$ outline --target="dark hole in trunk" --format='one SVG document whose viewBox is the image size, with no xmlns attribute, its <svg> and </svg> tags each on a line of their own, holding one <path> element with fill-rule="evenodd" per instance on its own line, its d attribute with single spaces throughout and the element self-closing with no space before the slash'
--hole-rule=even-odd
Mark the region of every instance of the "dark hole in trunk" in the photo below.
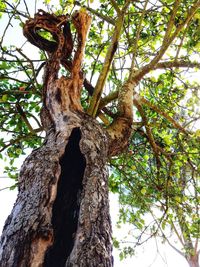
<svg viewBox="0 0 200 267">
<path fill-rule="evenodd" d="M 77 228 L 78 219 L 80 206 L 80 196 L 82 189 L 82 181 L 86 165 L 86 161 L 84 156 L 80 150 L 79 144 L 81 137 L 81 133 L 79 128 L 75 128 L 72 132 L 67 145 L 63 156 L 60 161 L 61 169 L 61 175 L 58 182 L 57 195 L 53 207 L 52 223 L 54 231 L 54 242 L 52 246 L 47 251 L 44 263 L 44 267 L 64 267 L 66 261 L 72 250 L 74 242 L 74 236 L 76 232 Z"/>
</svg>

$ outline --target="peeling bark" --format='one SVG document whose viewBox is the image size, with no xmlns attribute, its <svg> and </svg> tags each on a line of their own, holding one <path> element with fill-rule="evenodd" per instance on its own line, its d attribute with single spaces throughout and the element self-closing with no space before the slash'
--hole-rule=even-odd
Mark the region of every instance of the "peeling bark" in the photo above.
<svg viewBox="0 0 200 267">
<path fill-rule="evenodd" d="M 108 174 L 105 166 L 107 157 L 107 136 L 98 124 L 91 118 L 83 114 L 76 114 L 76 120 L 69 120 L 66 131 L 58 134 L 54 131 L 50 131 L 45 144 L 40 148 L 34 151 L 25 161 L 20 172 L 19 187 L 19 193 L 11 215 L 8 218 L 4 227 L 1 243 L 0 266 L 10 267 L 13 266 L 53 266 L 112 266 L 111 229 L 109 213 L 108 188 Z"/>
<path fill-rule="evenodd" d="M 25 24 L 24 32 L 26 37 L 35 45 L 48 51 L 50 57 L 46 65 L 46 71 L 44 79 L 43 98 L 43 107 L 41 113 L 41 119 L 46 132 L 46 138 L 43 146 L 31 153 L 24 162 L 20 172 L 18 197 L 12 211 L 5 224 L 0 242 L 0 266 L 9 267 L 54 267 L 97 266 L 112 267 L 111 225 L 109 213 L 108 184 L 108 172 L 106 168 L 106 163 L 108 156 L 108 136 L 104 129 L 91 117 L 83 113 L 80 103 L 80 94 L 83 81 L 80 69 L 83 55 L 87 31 L 91 20 L 88 14 L 84 12 L 78 12 L 73 15 L 72 19 L 78 35 L 78 43 L 72 65 L 71 76 L 58 78 L 58 72 L 64 56 L 69 55 L 71 44 L 67 44 L 66 35 L 70 36 L 70 28 L 68 24 L 68 17 L 52 15 L 40 10 L 36 15 Z M 38 28 L 47 30 L 52 34 L 57 42 L 55 46 L 38 37 L 36 32 Z"/>
<path fill-rule="evenodd" d="M 118 111 L 118 116 L 107 129 L 103 129 L 95 119 L 84 113 L 80 102 L 81 90 L 83 83 L 83 76 L 81 68 L 87 33 L 92 19 L 84 10 L 76 12 L 71 17 L 63 15 L 59 16 L 39 10 L 33 19 L 29 19 L 24 25 L 24 34 L 31 43 L 48 53 L 49 58 L 45 66 L 43 93 L 43 106 L 41 112 L 41 121 L 46 133 L 45 143 L 39 149 L 35 150 L 26 159 L 20 172 L 18 197 L 12 211 L 5 224 L 0 243 L 0 266 L 7 267 L 113 267 L 111 236 L 111 225 L 109 213 L 108 184 L 108 172 L 106 168 L 108 157 L 119 154 L 127 145 L 131 132 L 132 116 L 132 95 L 134 83 L 130 81 L 124 84 L 119 94 Z M 71 60 L 74 45 L 70 27 L 72 22 L 77 32 L 77 39 L 74 56 Z M 49 32 L 54 38 L 54 42 L 49 41 L 38 35 L 38 30 L 42 29 Z M 68 77 L 63 76 L 58 79 L 58 74 L 61 64 L 71 73 Z M 111 54 L 112 58 L 116 47 L 115 43 Z"/>
</svg>

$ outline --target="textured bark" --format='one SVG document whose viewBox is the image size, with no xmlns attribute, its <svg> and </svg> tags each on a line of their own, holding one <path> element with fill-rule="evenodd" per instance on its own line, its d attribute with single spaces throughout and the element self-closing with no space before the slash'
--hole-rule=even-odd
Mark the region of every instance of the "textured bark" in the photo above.
<svg viewBox="0 0 200 267">
<path fill-rule="evenodd" d="M 71 35 L 67 16 L 55 16 L 40 10 L 36 15 L 25 24 L 24 33 L 30 42 L 39 47 L 48 51 L 50 57 L 46 65 L 46 71 L 44 79 L 43 100 L 43 107 L 41 113 L 41 119 L 46 132 L 46 139 L 42 147 L 32 152 L 25 161 L 20 172 L 18 197 L 12 211 L 5 224 L 0 242 L 0 266 L 5 267 L 78 267 L 94 267 L 98 266 L 107 267 L 112 267 L 111 226 L 109 212 L 108 187 L 108 173 L 106 167 L 106 163 L 108 155 L 108 135 L 94 119 L 83 113 L 80 101 L 80 96 L 83 79 L 80 71 L 87 31 L 91 20 L 86 12 L 76 12 L 72 17 L 72 21 L 77 31 L 78 37 L 78 43 L 72 64 L 71 76 L 58 78 L 58 72 L 64 57 L 69 56 L 72 45 L 67 43 L 67 37 Z M 48 30 L 58 42 L 53 45 L 37 35 L 37 28 Z"/>
<path fill-rule="evenodd" d="M 11 215 L 8 218 L 4 227 L 1 244 L 0 266 L 10 267 L 13 266 L 34 266 L 112 266 L 111 245 L 111 230 L 109 213 L 108 188 L 107 180 L 108 176 L 105 166 L 107 157 L 107 137 L 102 129 L 94 120 L 83 114 L 72 114 L 69 119 L 63 132 L 58 133 L 52 129 L 47 136 L 46 143 L 40 148 L 34 151 L 25 161 L 20 172 L 19 187 L 19 193 Z"/>
<path fill-rule="evenodd" d="M 132 115 L 132 94 L 134 83 L 126 82 L 119 93 L 118 116 L 106 130 L 101 127 L 96 120 L 83 112 L 80 100 L 83 83 L 83 76 L 81 68 L 87 33 L 91 20 L 90 16 L 82 9 L 71 16 L 65 15 L 58 16 L 47 13 L 41 10 L 25 23 L 24 34 L 32 44 L 46 51 L 49 57 L 45 67 L 43 94 L 43 106 L 41 112 L 41 120 L 46 133 L 46 138 L 42 147 L 32 152 L 25 161 L 20 172 L 19 183 L 19 193 L 11 214 L 7 219 L 0 242 L 0 266 L 5 267 L 113 267 L 111 236 L 111 226 L 109 212 L 108 187 L 108 175 L 106 164 L 108 157 L 118 154 L 126 147 L 131 133 Z M 46 40 L 37 33 L 42 29 L 47 31 L 53 36 L 54 42 Z M 60 64 L 69 71 L 71 75 L 59 77 Z M 70 28 L 72 22 L 76 31 L 77 39 L 74 43 Z"/>
</svg>

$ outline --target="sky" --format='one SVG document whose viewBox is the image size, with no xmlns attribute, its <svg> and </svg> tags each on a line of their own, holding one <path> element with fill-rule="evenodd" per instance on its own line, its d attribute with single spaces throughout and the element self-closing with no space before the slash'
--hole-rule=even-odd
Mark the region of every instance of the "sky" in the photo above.
<svg viewBox="0 0 200 267">
<path fill-rule="evenodd" d="M 121 261 L 119 259 L 119 251 L 115 250 L 113 251 L 114 259 L 114 267 L 129 267 L 133 266 L 146 267 L 176 267 L 174 266 L 188 267 L 188 265 L 183 257 L 179 255 L 166 244 L 163 244 L 159 241 L 151 240 L 146 244 L 138 248 L 134 257 Z M 12 191 L 8 189 L 2 190 L 1 189 L 13 185 L 13 181 L 9 178 L 7 178 L 3 172 L 3 168 L 5 164 L 1 159 L 0 161 L 0 234 L 2 230 L 4 223 L 7 217 L 11 211 L 17 195 L 17 189 L 13 190 Z M 118 203 L 116 195 L 110 195 L 110 204 L 111 216 L 113 227 L 113 235 L 119 239 L 123 239 L 127 232 L 127 230 L 132 227 L 126 225 L 120 229 L 116 228 L 116 224 L 118 216 Z M 18 27 L 14 27 L 10 29 L 9 39 L 8 42 L 13 43 L 16 45 L 25 41 L 21 31 Z M 6 23 L 4 20 L 5 24 L 1 22 L 0 27 L 0 33 L 1 33 Z M 34 57 L 33 47 L 31 45 L 31 55 Z M 22 163 L 21 159 L 18 163 L 19 167 Z M 129 236 L 129 241 L 132 241 Z"/>
</svg>

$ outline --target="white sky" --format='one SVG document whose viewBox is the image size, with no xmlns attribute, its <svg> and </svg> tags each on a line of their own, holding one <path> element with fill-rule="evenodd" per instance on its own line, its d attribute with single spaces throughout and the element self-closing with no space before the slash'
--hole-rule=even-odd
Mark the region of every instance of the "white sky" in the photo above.
<svg viewBox="0 0 200 267">
<path fill-rule="evenodd" d="M 114 250 L 114 267 L 129 267 L 133 266 L 146 267 L 176 267 L 174 266 L 188 267 L 188 265 L 183 257 L 179 255 L 174 251 L 166 244 L 156 243 L 155 240 L 150 240 L 146 245 L 142 246 L 136 250 L 137 254 L 133 257 L 120 262 L 119 259 L 117 250 Z M 0 192 L 0 233 L 1 233 L 4 223 L 7 217 L 10 213 L 17 195 L 17 189 L 13 190 L 13 191 L 7 189 Z M 111 195 L 110 200 L 111 198 L 111 216 L 113 224 L 113 235 L 121 240 L 127 231 L 127 226 L 119 230 L 115 225 L 117 220 L 118 210 L 118 204 L 116 195 Z M 6 42 L 12 43 L 16 45 L 22 44 L 25 40 L 19 27 L 11 27 L 9 34 L 9 40 Z M 9 178 L 1 178 L 6 176 L 3 173 L 4 162 L 0 159 L 0 189 L 9 186 L 13 184 L 13 181 Z M 6 21 L 2 22 L 1 20 L 0 29 L 0 37 L 6 23 Z M 30 51 L 32 56 L 34 57 L 34 51 L 33 46 L 30 45 Z M 19 161 L 19 165 L 23 164 Z M 39 4 L 43 1 L 38 1 Z"/>
</svg>

